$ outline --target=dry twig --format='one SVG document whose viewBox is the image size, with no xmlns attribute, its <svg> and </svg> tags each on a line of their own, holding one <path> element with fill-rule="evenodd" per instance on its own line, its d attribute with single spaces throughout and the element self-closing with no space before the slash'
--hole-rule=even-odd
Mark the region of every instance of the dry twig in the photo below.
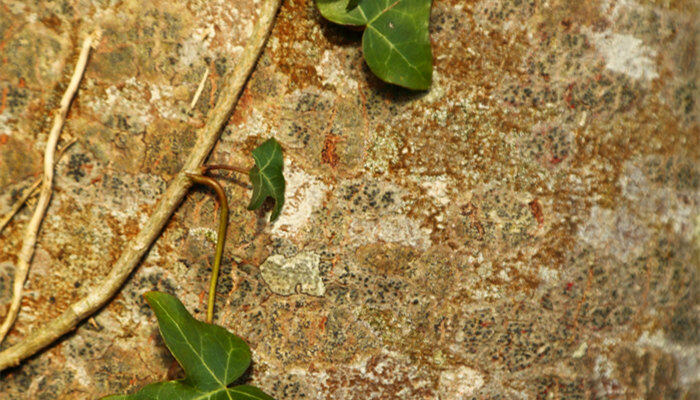
<svg viewBox="0 0 700 400">
<path fill-rule="evenodd" d="M 74 303 L 62 314 L 27 336 L 24 340 L 0 353 L 0 370 L 17 365 L 22 360 L 32 355 L 74 328 L 79 322 L 93 313 L 108 302 L 110 298 L 114 296 L 160 233 L 192 184 L 186 173 L 197 173 L 218 139 L 221 131 L 231 114 L 245 84 L 270 33 L 281 0 L 265 0 L 255 29 L 235 68 L 227 75 L 216 105 L 210 113 L 206 124 L 199 133 L 197 142 L 193 148 L 181 171 L 174 177 L 166 191 L 159 201 L 153 213 L 140 232 L 128 244 L 106 277 L 100 285 L 92 289 L 86 297 Z"/>
<path fill-rule="evenodd" d="M 0 343 L 2 342 L 15 321 L 20 305 L 23 287 L 28 273 L 31 260 L 33 255 L 39 229 L 49 203 L 52 193 L 55 154 L 58 140 L 66 118 L 71 103 L 77 91 L 87 64 L 89 54 L 93 41 L 100 35 L 96 33 L 88 36 L 83 43 L 77 64 L 70 82 L 61 100 L 59 109 L 48 137 L 44 157 L 44 168 L 40 196 L 34 213 L 27 226 L 14 275 L 12 298 L 9 311 L 0 327 Z"/>
<path fill-rule="evenodd" d="M 26 188 L 7 214 L 0 221 L 0 233 L 5 228 L 12 219 L 22 208 L 27 200 L 34 195 L 42 182 L 42 178 L 40 177 L 30 186 Z M 72 139 L 67 143 L 57 152 L 56 159 L 56 165 L 61 158 L 63 154 L 71 145 L 75 143 L 77 139 Z"/>
<path fill-rule="evenodd" d="M 205 72 L 201 80 L 190 104 L 190 110 L 194 109 L 204 89 L 206 82 L 207 77 L 208 79 L 209 73 L 209 68 L 206 68 Z"/>
<path fill-rule="evenodd" d="M 39 187 L 42 181 L 42 178 L 37 178 L 35 182 L 24 190 L 9 212 L 4 216 L 0 222 L 0 233 L 11 220 L 24 205 L 27 200 L 36 193 L 36 191 Z"/>
</svg>

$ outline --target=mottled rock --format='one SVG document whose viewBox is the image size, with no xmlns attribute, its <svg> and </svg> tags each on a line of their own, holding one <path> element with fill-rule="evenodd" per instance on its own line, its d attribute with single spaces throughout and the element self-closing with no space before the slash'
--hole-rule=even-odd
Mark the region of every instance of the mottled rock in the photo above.
<svg viewBox="0 0 700 400">
<path fill-rule="evenodd" d="M 215 320 L 250 343 L 255 363 L 246 378 L 278 399 L 484 399 L 695 398 L 698 393 L 698 266 L 700 262 L 700 147 L 697 72 L 697 1 L 434 0 L 430 16 L 435 76 L 430 91 L 414 93 L 379 82 L 362 60 L 361 34 L 323 21 L 311 0 L 285 1 L 267 46 L 209 162 L 251 166 L 250 150 L 271 136 L 283 144 L 287 185 L 286 202 L 279 220 L 269 225 L 264 213 L 245 210 L 250 194 L 246 176 L 219 174 L 232 211 L 216 301 Z M 193 144 L 220 92 L 223 75 L 235 66 L 254 23 L 259 2 L 244 0 L 141 1 L 5 0 L 0 3 L 0 210 L 3 215 L 41 172 L 41 156 L 53 114 L 70 77 L 81 39 L 96 27 L 103 29 L 60 139 L 78 138 L 57 164 L 55 191 L 40 233 L 19 317 L 3 348 L 39 328 L 102 281 L 126 244 L 141 228 Z M 159 337 L 155 319 L 141 294 L 158 289 L 178 296 L 196 317 L 203 317 L 214 251 L 217 204 L 206 188 L 194 187 L 118 295 L 105 308 L 53 346 L 17 368 L 0 373 L 0 399 L 76 399 L 130 391 L 179 373 Z M 0 234 L 0 314 L 8 305 L 11 279 L 31 203 Z M 197 104 L 189 106 L 206 70 L 210 71 Z"/>
</svg>

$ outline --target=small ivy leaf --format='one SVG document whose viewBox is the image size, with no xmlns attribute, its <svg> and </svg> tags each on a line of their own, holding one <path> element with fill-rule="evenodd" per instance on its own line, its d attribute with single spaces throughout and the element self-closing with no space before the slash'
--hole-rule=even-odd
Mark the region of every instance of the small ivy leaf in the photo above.
<svg viewBox="0 0 700 400">
<path fill-rule="evenodd" d="M 432 76 L 432 57 L 428 27 L 430 15 L 431 0 L 316 0 L 316 5 L 323 16 L 330 21 L 343 25 L 366 26 L 362 41 L 364 58 L 373 73 L 384 81 L 415 90 L 425 90 L 430 87 Z"/>
<path fill-rule="evenodd" d="M 253 187 L 253 194 L 248 209 L 254 210 L 259 208 L 267 197 L 272 197 L 275 201 L 275 205 L 270 218 L 271 223 L 279 217 L 284 202 L 285 182 L 282 172 L 283 166 L 282 149 L 278 142 L 273 138 L 269 139 L 252 151 L 252 154 L 256 165 L 251 168 L 249 174 Z"/>
<path fill-rule="evenodd" d="M 245 385 L 228 388 L 230 384 L 242 375 L 250 365 L 251 355 L 249 348 L 243 340 L 219 326 L 199 321 L 192 317 L 177 298 L 161 292 L 150 292 L 145 294 L 146 299 L 157 317 L 161 334 L 167 347 L 185 371 L 186 378 L 181 380 L 155 383 L 146 386 L 135 394 L 111 396 L 104 398 L 110 400 L 169 400 L 173 399 L 188 400 L 200 399 L 217 400 L 221 399 L 274 400 L 257 388 Z"/>
</svg>

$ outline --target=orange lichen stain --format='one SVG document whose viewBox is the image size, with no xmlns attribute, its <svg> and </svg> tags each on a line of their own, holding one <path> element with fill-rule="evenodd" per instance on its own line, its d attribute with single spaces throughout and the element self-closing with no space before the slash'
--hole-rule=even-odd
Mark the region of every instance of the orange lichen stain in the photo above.
<svg viewBox="0 0 700 400">
<path fill-rule="evenodd" d="M 53 14 L 49 16 L 41 19 L 40 22 L 49 28 L 57 32 L 59 32 L 60 31 L 61 21 L 55 14 Z"/>
<path fill-rule="evenodd" d="M 562 162 L 563 160 L 563 158 L 560 158 L 555 156 L 551 158 L 550 162 L 552 165 L 556 165 Z"/>
<path fill-rule="evenodd" d="M 337 150 L 336 146 L 338 142 L 342 141 L 342 138 L 336 135 L 330 133 L 326 135 L 321 153 L 321 159 L 323 164 L 328 164 L 332 167 L 336 167 L 339 161 L 339 157 L 337 154 Z"/>
<path fill-rule="evenodd" d="M 302 63 L 313 59 L 307 51 L 297 45 L 312 40 L 315 48 L 323 47 L 323 36 L 310 38 L 310 25 L 316 23 L 314 15 L 312 1 L 306 1 L 284 2 L 280 14 L 281 18 L 277 19 L 272 36 L 279 39 L 279 49 L 269 53 L 274 63 L 291 81 L 296 87 L 303 88 L 310 86 L 322 86 L 316 71 L 316 65 Z"/>
<path fill-rule="evenodd" d="M 567 0 L 556 0 L 543 12 L 536 14 L 533 23 L 539 22 L 545 26 L 556 26 L 558 22 L 565 30 L 570 29 L 573 24 L 578 24 L 584 26 L 591 26 L 601 22 L 601 10 L 605 8 L 600 5 L 600 0 L 577 2 L 571 2 Z"/>
<path fill-rule="evenodd" d="M 0 134 L 0 144 L 6 144 L 9 140 L 9 136 L 6 134 Z"/>
<path fill-rule="evenodd" d="M 139 233 L 140 227 L 138 221 L 134 217 L 129 217 L 125 219 L 119 219 L 110 215 L 105 215 L 104 220 L 113 232 L 117 233 L 120 237 L 129 238 L 134 236 Z"/>
<path fill-rule="evenodd" d="M 251 93 L 249 89 L 245 89 L 240 97 L 234 113 L 231 118 L 229 123 L 235 125 L 240 125 L 247 119 L 251 112 L 252 108 L 252 97 Z"/>
<path fill-rule="evenodd" d="M 542 208 L 538 200 L 536 199 L 535 199 L 528 203 L 528 204 L 533 215 L 533 216 L 537 221 L 540 228 L 543 226 L 544 222 L 544 218 Z"/>
<path fill-rule="evenodd" d="M 573 99 L 573 89 L 575 85 L 576 84 L 573 83 L 569 84 L 565 92 L 564 99 L 565 102 L 570 109 L 575 109 L 575 105 Z"/>
<path fill-rule="evenodd" d="M 209 66 L 210 73 L 209 80 L 211 85 L 211 89 L 209 99 L 209 107 L 214 108 L 216 100 L 217 82 L 219 77 L 216 71 L 216 67 L 213 59 Z"/>
<path fill-rule="evenodd" d="M 0 114 L 2 114 L 6 107 L 7 95 L 9 90 L 8 87 L 4 87 L 0 98 Z"/>
</svg>

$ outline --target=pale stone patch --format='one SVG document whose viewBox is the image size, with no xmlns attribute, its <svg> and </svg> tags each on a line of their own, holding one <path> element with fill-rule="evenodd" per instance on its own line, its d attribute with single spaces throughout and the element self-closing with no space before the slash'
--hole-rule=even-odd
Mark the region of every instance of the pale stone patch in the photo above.
<svg viewBox="0 0 700 400">
<path fill-rule="evenodd" d="M 440 376 L 439 385 L 440 400 L 462 400 L 468 398 L 465 396 L 470 396 L 484 384 L 484 377 L 476 370 L 465 366 L 461 366 L 455 369 L 442 372 Z"/>
<path fill-rule="evenodd" d="M 668 339 L 660 332 L 656 332 L 653 334 L 644 331 L 635 344 L 641 347 L 654 347 L 662 350 L 667 353 L 673 355 L 677 363 L 679 375 L 678 378 L 681 385 L 685 387 L 691 387 L 700 381 L 700 345 L 684 344 L 676 343 Z"/>
<path fill-rule="evenodd" d="M 672 184 L 664 181 L 660 184 L 654 182 L 645 170 L 645 165 L 657 163 L 662 161 L 652 156 L 631 159 L 623 164 L 623 172 L 618 181 L 623 196 L 635 203 L 635 209 L 638 213 L 658 215 L 659 221 L 670 226 L 676 234 L 679 234 L 689 239 L 693 236 L 693 218 L 697 213 L 696 199 L 700 199 L 700 192 L 688 193 L 690 201 L 675 189 Z"/>
<path fill-rule="evenodd" d="M 591 209 L 589 216 L 579 228 L 578 237 L 584 242 L 603 253 L 612 255 L 624 262 L 632 260 L 640 256 L 646 251 L 653 227 L 641 220 L 640 215 L 656 215 L 659 221 L 670 226 L 674 232 L 690 240 L 693 233 L 693 220 L 696 213 L 694 204 L 683 199 L 669 183 L 656 184 L 644 170 L 644 165 L 655 160 L 643 158 L 630 160 L 623 167 L 623 172 L 619 181 L 622 197 L 632 202 L 633 206 L 621 205 L 611 209 L 595 206 Z"/>
<path fill-rule="evenodd" d="M 538 269 L 538 277 L 544 282 L 551 283 L 560 281 L 561 272 L 555 269 L 543 266 Z"/>
<path fill-rule="evenodd" d="M 308 174 L 298 167 L 294 166 L 289 160 L 285 160 L 284 173 L 286 183 L 285 194 L 285 202 L 280 215 L 278 219 L 273 223 L 271 231 L 273 237 L 284 237 L 289 238 L 295 236 L 305 226 L 309 223 L 313 211 L 320 206 L 328 191 L 328 187 L 315 177 Z"/>
<path fill-rule="evenodd" d="M 151 85 L 149 88 L 150 98 L 149 102 L 156 110 L 161 117 L 167 119 L 176 119 L 180 117 L 180 113 L 177 109 L 177 103 L 176 94 L 173 86 L 169 85 Z"/>
<path fill-rule="evenodd" d="M 66 357 L 66 361 L 64 362 L 64 366 L 69 370 L 73 370 L 73 375 L 80 384 L 85 387 L 89 387 L 92 385 L 92 381 L 91 377 L 92 373 L 89 374 L 86 369 L 86 365 L 75 358 L 71 357 Z"/>
<path fill-rule="evenodd" d="M 430 235 L 430 231 L 421 227 L 419 221 L 402 215 L 395 215 L 393 216 L 384 216 L 377 219 L 368 220 L 358 219 L 353 219 L 350 224 L 349 233 L 356 245 L 362 245 L 381 241 L 389 243 L 397 243 L 421 249 L 426 249 L 431 245 Z"/>
<path fill-rule="evenodd" d="M 209 23 L 194 29 L 190 37 L 184 40 L 182 46 L 179 50 L 180 57 L 179 62 L 181 66 L 188 67 L 200 62 L 203 57 L 203 53 L 207 51 L 210 47 L 213 39 L 216 35 L 215 25 L 213 23 Z"/>
<path fill-rule="evenodd" d="M 354 362 L 348 364 L 345 368 L 347 376 L 359 375 L 364 380 L 369 381 L 378 386 L 390 386 L 400 384 L 404 386 L 402 390 L 396 393 L 397 398 L 402 398 L 411 399 L 416 398 L 414 392 L 433 384 L 422 373 L 423 371 L 406 356 L 396 352 L 381 348 L 376 356 L 358 355 Z M 379 397 L 377 392 L 382 392 L 382 389 L 378 389 L 375 393 L 364 393 L 363 399 L 381 399 L 384 397 Z M 353 396 L 343 396 L 335 398 L 356 398 L 356 392 L 347 392 L 353 394 Z M 436 397 L 430 396 L 425 396 L 420 399 L 431 400 L 436 399 Z"/>
<path fill-rule="evenodd" d="M 614 209 L 610 209 L 594 206 L 584 224 L 579 228 L 578 237 L 584 242 L 596 249 L 605 253 L 616 257 L 623 262 L 629 261 L 638 257 L 646 250 L 646 244 L 649 238 L 648 228 L 640 223 L 639 219 L 631 210 L 624 206 Z"/>
<path fill-rule="evenodd" d="M 610 398 L 617 394 L 615 392 L 612 388 L 620 386 L 620 382 L 614 377 L 614 366 L 610 360 L 602 354 L 595 357 L 593 371 L 594 383 L 594 387 L 597 393 L 599 393 L 606 398 Z M 603 384 L 603 382 L 607 382 L 607 384 Z"/>
<path fill-rule="evenodd" d="M 444 206 L 448 205 L 450 201 L 448 189 L 448 183 L 445 177 L 439 177 L 432 180 L 429 180 L 421 183 L 421 186 L 426 189 L 428 195 L 434 199 L 439 205 Z"/>
<path fill-rule="evenodd" d="M 432 82 L 431 86 L 427 94 L 421 99 L 427 103 L 434 103 L 439 100 L 445 100 L 446 84 L 445 80 L 442 76 L 438 71 L 433 71 Z"/>
<path fill-rule="evenodd" d="M 240 124 L 236 125 L 237 130 L 235 135 L 227 134 L 222 136 L 222 141 L 232 143 L 239 143 L 252 136 L 267 137 L 272 129 L 268 122 L 269 120 L 264 113 L 257 109 L 253 109 L 248 117 L 243 120 Z"/>
<path fill-rule="evenodd" d="M 272 292 L 282 295 L 290 295 L 296 293 L 302 293 L 314 296 L 323 296 L 325 293 L 325 286 L 321 278 L 319 269 L 320 261 L 320 256 L 312 252 L 302 252 L 290 258 L 286 258 L 282 255 L 274 255 L 269 257 L 260 267 L 262 277 L 269 287 Z"/>
<path fill-rule="evenodd" d="M 357 90 L 359 85 L 356 80 L 350 78 L 345 72 L 343 66 L 337 55 L 338 51 L 325 50 L 321 60 L 315 67 L 317 73 L 322 79 L 322 84 L 329 84 L 333 86 L 337 89 L 346 92 L 353 92 Z"/>
<path fill-rule="evenodd" d="M 585 355 L 588 348 L 588 344 L 586 342 L 582 342 L 572 355 L 572 358 L 579 359 L 583 357 Z"/>
<path fill-rule="evenodd" d="M 479 301 L 493 301 L 502 298 L 503 294 L 499 286 L 490 285 L 483 288 L 476 288 L 472 290 L 471 295 L 472 298 Z"/>
<path fill-rule="evenodd" d="M 124 86 L 119 88 L 115 85 L 108 87 L 105 91 L 104 95 L 100 96 L 96 94 L 92 96 L 88 96 L 83 100 L 86 106 L 92 110 L 96 115 L 113 115 L 121 113 L 129 116 L 129 123 L 133 126 L 135 130 L 145 130 L 151 123 L 153 118 L 149 111 L 149 107 L 144 107 L 144 104 L 150 103 L 144 96 L 142 83 L 131 77 L 124 82 Z"/>
<path fill-rule="evenodd" d="M 659 77 L 654 60 L 657 51 L 645 45 L 642 40 L 627 34 L 619 34 L 607 31 L 600 33 L 593 32 L 589 34 L 596 47 L 605 58 L 606 62 L 606 68 L 612 71 L 624 74 L 636 80 L 651 80 Z"/>
<path fill-rule="evenodd" d="M 3 111 L 0 115 L 0 134 L 4 134 L 10 136 L 12 136 L 12 130 L 10 126 L 10 114 L 8 110 L 6 113 L 3 109 Z"/>
</svg>

